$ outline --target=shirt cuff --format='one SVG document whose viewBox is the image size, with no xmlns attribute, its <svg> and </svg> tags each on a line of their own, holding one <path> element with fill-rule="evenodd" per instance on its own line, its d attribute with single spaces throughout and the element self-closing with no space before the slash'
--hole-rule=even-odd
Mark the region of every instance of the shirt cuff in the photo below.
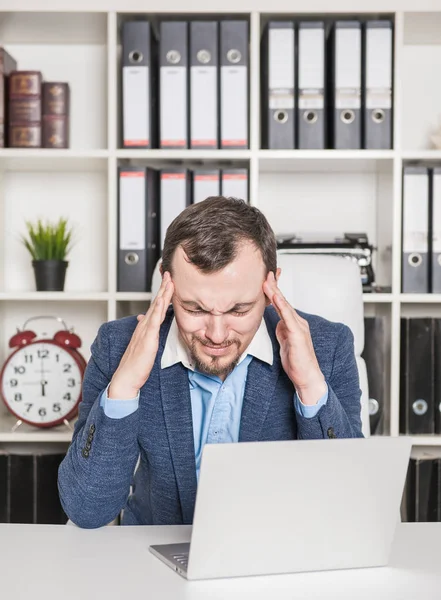
<svg viewBox="0 0 441 600">
<path fill-rule="evenodd" d="M 108 392 L 109 384 L 103 392 L 102 392 L 100 400 L 100 405 L 103 409 L 106 416 L 115 419 L 121 419 L 130 415 L 138 409 L 139 405 L 139 391 L 135 398 L 126 400 L 114 399 L 108 399 Z"/>
<path fill-rule="evenodd" d="M 323 395 L 315 405 L 306 405 L 302 403 L 296 391 L 294 399 L 295 408 L 298 413 L 302 416 L 306 418 L 312 418 L 316 416 L 321 408 L 327 403 L 328 397 L 328 387 L 326 383 L 326 391 Z"/>
</svg>

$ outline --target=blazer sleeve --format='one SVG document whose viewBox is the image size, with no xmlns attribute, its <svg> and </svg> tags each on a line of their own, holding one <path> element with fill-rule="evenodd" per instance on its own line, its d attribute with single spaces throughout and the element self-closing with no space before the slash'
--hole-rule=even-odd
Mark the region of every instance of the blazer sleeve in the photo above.
<svg viewBox="0 0 441 600">
<path fill-rule="evenodd" d="M 111 523 L 119 514 L 126 503 L 130 490 L 131 481 L 139 454 L 138 437 L 138 411 L 119 419 L 111 418 L 106 415 L 100 402 L 101 397 L 112 377 L 109 356 L 109 323 L 105 323 L 100 328 L 91 348 L 91 357 L 88 363 L 83 380 L 82 399 L 79 408 L 79 417 L 75 425 L 71 444 L 65 457 L 60 465 L 58 473 L 58 486 L 61 503 L 66 514 L 77 526 L 84 528 L 97 528 Z"/>
<path fill-rule="evenodd" d="M 354 349 L 354 339 L 351 329 L 345 325 L 341 324 L 341 330 L 337 340 L 331 374 L 327 380 L 328 390 L 328 398 L 326 404 L 320 408 L 316 416 L 308 418 L 296 413 L 299 439 L 344 438 L 364 438 L 362 431 L 361 414 L 361 391 L 359 383 L 359 378 Z"/>
</svg>

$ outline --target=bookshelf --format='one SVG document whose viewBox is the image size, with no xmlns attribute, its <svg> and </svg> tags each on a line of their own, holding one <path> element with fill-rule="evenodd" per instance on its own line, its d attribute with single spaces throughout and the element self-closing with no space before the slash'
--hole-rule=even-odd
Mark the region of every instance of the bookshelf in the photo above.
<svg viewBox="0 0 441 600">
<path fill-rule="evenodd" d="M 0 365 L 8 357 L 8 339 L 28 317 L 38 315 L 60 315 L 83 339 L 82 353 L 88 360 L 91 344 L 102 322 L 146 310 L 151 294 L 117 292 L 116 250 L 117 228 L 117 166 L 121 164 L 184 165 L 248 166 L 250 181 L 250 202 L 265 212 L 277 234 L 283 232 L 290 221 L 297 229 L 366 231 L 377 249 L 374 265 L 378 283 L 391 286 L 391 293 L 364 294 L 365 314 L 387 316 L 390 354 L 386 363 L 390 385 L 389 410 L 390 419 L 385 433 L 399 435 L 400 316 L 441 316 L 441 295 L 401 294 L 401 180 L 403 163 L 411 161 L 441 165 L 441 150 L 431 149 L 430 135 L 441 123 L 441 86 L 433 75 L 441 70 L 441 6 L 437 12 L 431 0 L 372 0 L 368 4 L 359 0 L 335 0 L 332 15 L 326 0 L 310 0 L 307 15 L 300 0 L 223 1 L 209 6 L 200 0 L 192 0 L 185 15 L 178 0 L 163 0 L 160 10 L 149 0 L 68 0 L 15 0 L 13 12 L 9 1 L 0 0 L 0 42 L 18 60 L 20 69 L 40 69 L 46 79 L 68 80 L 71 87 L 71 141 L 69 150 L 34 150 L 0 149 Z M 394 149 L 385 151 L 336 151 L 264 150 L 260 148 L 260 44 L 263 28 L 268 19 L 285 15 L 318 16 L 388 15 L 394 18 Z M 250 20 L 250 147 L 246 150 L 129 150 L 120 148 L 120 24 L 126 19 L 138 14 L 158 22 L 162 16 L 217 17 L 230 14 Z M 24 231 L 24 218 L 67 215 L 77 228 L 78 240 L 70 256 L 64 292 L 36 292 L 30 260 L 16 237 Z M 71 434 L 65 426 L 43 432 L 23 425 L 12 433 L 13 419 L 0 405 L 0 446 L 69 443 Z M 412 436 L 415 446 L 441 446 L 441 436 Z"/>
</svg>

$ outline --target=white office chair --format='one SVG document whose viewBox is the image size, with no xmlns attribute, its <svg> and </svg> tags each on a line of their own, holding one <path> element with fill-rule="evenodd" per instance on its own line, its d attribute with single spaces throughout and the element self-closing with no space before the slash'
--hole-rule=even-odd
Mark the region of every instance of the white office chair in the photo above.
<svg viewBox="0 0 441 600">
<path fill-rule="evenodd" d="M 361 404 L 362 430 L 365 437 L 370 436 L 368 400 L 368 386 L 366 366 L 361 354 L 364 347 L 364 312 L 361 281 L 359 268 L 356 264 L 346 258 L 318 255 L 306 255 L 290 254 L 283 251 L 278 251 L 278 265 L 282 271 L 279 283 L 279 288 L 293 307 L 302 311 L 321 316 L 331 321 L 344 323 L 350 328 L 354 336 L 354 347 L 360 379 L 360 387 L 362 391 Z M 161 283 L 161 276 L 159 270 L 160 260 L 155 269 L 152 280 L 152 294 L 156 295 Z"/>
</svg>

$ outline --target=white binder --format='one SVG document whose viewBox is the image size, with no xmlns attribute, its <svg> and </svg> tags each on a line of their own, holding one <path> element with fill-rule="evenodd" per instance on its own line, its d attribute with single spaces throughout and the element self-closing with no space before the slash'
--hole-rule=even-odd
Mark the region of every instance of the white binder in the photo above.
<svg viewBox="0 0 441 600">
<path fill-rule="evenodd" d="M 325 116 L 324 112 L 325 104 L 325 27 L 323 22 L 310 21 L 312 22 L 299 22 L 299 66 L 298 77 L 299 81 L 298 116 L 299 148 L 304 149 L 325 149 Z"/>
<path fill-rule="evenodd" d="M 423 167 L 405 167 L 403 182 L 403 245 L 402 268 L 402 292 L 407 293 L 427 293 L 429 289 L 428 271 L 429 217 L 429 182 L 428 169 Z"/>
<path fill-rule="evenodd" d="M 334 50 L 334 112 L 333 117 L 334 149 L 361 149 L 361 143 L 361 24 L 356 21 L 338 21 L 335 25 Z"/>
<path fill-rule="evenodd" d="M 431 293 L 441 293 L 441 168 L 433 168 L 432 199 L 432 282 Z"/>
<path fill-rule="evenodd" d="M 218 23 L 214 21 L 195 21 L 190 23 L 190 147 L 198 149 L 216 149 L 218 145 Z"/>
<path fill-rule="evenodd" d="M 186 169 L 168 169 L 161 171 L 160 178 L 160 236 L 161 252 L 162 252 L 167 229 L 174 219 L 188 206 L 189 202 L 188 173 Z"/>
<path fill-rule="evenodd" d="M 220 196 L 220 175 L 219 170 L 193 170 L 193 197 L 192 199 L 194 204 L 201 202 L 212 196 Z"/>
<path fill-rule="evenodd" d="M 236 198 L 248 201 L 249 197 L 248 188 L 248 170 L 238 168 L 236 169 L 226 169 L 222 171 L 222 175 L 221 192 L 223 196 Z"/>
<path fill-rule="evenodd" d="M 160 28 L 160 147 L 175 149 L 188 148 L 188 108 L 187 104 L 188 89 L 188 22 L 165 21 L 161 23 Z"/>
<path fill-rule="evenodd" d="M 248 147 L 248 21 L 220 21 L 220 65 L 221 86 L 220 93 L 220 123 L 221 127 L 220 144 L 221 148 L 240 149 Z"/>
<path fill-rule="evenodd" d="M 388 21 L 371 21 L 366 24 L 365 79 L 365 105 L 364 109 L 365 137 L 364 148 L 369 149 L 390 149 L 392 145 L 392 54 L 393 47 L 392 23 Z"/>
<path fill-rule="evenodd" d="M 268 88 L 268 100 L 266 136 L 268 149 L 295 149 L 295 31 L 293 22 L 285 21 L 273 21 L 268 24 L 267 54 Z"/>
</svg>

